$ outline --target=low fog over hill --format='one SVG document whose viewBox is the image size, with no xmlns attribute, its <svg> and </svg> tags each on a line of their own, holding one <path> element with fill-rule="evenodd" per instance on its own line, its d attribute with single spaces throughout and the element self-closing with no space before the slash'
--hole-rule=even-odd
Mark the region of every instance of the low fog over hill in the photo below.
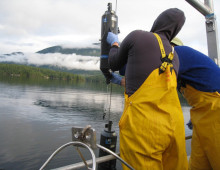
<svg viewBox="0 0 220 170">
<path fill-rule="evenodd" d="M 100 62 L 99 59 L 100 53 L 100 49 L 98 48 L 65 48 L 61 46 L 54 46 L 39 51 L 35 53 L 14 52 L 10 54 L 1 54 L 0 57 L 0 62 L 3 63 L 12 63 L 26 65 L 30 65 L 38 67 L 49 68 L 55 70 L 61 70 L 70 72 L 86 74 L 89 72 L 100 72 L 99 70 L 99 66 Z"/>
</svg>

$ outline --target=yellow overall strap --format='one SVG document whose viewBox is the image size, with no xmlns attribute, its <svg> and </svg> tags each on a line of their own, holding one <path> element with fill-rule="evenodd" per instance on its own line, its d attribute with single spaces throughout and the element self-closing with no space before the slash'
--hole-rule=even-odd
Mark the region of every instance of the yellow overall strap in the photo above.
<svg viewBox="0 0 220 170">
<path fill-rule="evenodd" d="M 173 61 L 174 53 L 174 49 L 172 45 L 172 52 L 170 52 L 168 56 L 166 55 L 164 47 L 161 39 L 159 35 L 155 33 L 153 33 L 156 37 L 158 41 L 162 57 L 161 59 L 162 63 L 159 69 L 160 73 L 163 73 L 166 69 L 168 64 L 169 66 L 170 64 L 171 69 L 173 68 L 172 59 Z"/>
</svg>

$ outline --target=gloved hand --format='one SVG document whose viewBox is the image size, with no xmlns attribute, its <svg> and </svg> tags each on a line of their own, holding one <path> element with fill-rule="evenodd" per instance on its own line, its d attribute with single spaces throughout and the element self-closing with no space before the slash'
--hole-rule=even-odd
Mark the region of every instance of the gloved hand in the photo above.
<svg viewBox="0 0 220 170">
<path fill-rule="evenodd" d="M 107 42 L 112 46 L 115 42 L 119 43 L 118 38 L 119 37 L 115 34 L 111 32 L 108 32 L 107 38 Z"/>
<path fill-rule="evenodd" d="M 189 122 L 187 124 L 188 127 L 191 131 L 193 129 L 193 125 L 190 119 Z"/>
<path fill-rule="evenodd" d="M 122 77 L 115 73 L 110 73 L 112 74 L 112 78 L 111 78 L 110 82 L 116 84 L 121 85 L 121 83 Z"/>
</svg>

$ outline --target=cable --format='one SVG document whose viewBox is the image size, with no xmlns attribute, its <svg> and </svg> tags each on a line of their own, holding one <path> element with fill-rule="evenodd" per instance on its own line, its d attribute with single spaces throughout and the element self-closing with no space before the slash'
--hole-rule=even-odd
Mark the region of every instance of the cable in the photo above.
<svg viewBox="0 0 220 170">
<path fill-rule="evenodd" d="M 116 1 L 116 5 L 115 10 L 115 15 L 117 12 L 117 0 Z"/>
<path fill-rule="evenodd" d="M 108 108 L 109 113 L 108 117 L 108 121 L 110 121 L 110 117 L 111 107 L 111 103 L 112 89 L 112 83 L 110 83 L 111 85 L 110 86 L 109 99 L 109 110 Z"/>
</svg>

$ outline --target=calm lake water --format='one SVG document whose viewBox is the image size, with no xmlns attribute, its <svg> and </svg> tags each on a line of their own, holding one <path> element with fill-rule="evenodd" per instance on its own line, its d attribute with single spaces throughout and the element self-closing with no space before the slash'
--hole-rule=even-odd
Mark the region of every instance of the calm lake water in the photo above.
<svg viewBox="0 0 220 170">
<path fill-rule="evenodd" d="M 105 109 L 108 108 L 109 93 L 106 92 L 106 87 L 95 84 L 80 85 L 78 84 L 72 85 L 55 83 L 39 84 L 38 85 L 7 82 L 0 82 L 0 153 L 0 169 L 11 170 L 21 170 L 39 169 L 43 164 L 56 149 L 65 143 L 70 142 L 72 138 L 71 133 L 71 128 L 74 126 L 85 127 L 86 125 L 90 125 L 96 130 L 97 136 L 97 143 L 99 143 L 100 135 L 103 130 L 105 125 L 108 121 L 108 113 L 103 121 L 103 114 Z M 45 169 L 55 168 L 79 162 L 82 162 L 77 152 L 74 147 L 70 146 L 59 153 L 48 165 Z M 116 91 L 113 87 L 113 92 L 111 98 L 111 110 L 110 118 L 113 122 L 113 127 L 117 134 L 119 130 L 118 125 L 123 109 L 123 104 L 124 100 L 122 91 Z M 189 108 L 184 102 L 182 107 L 184 114 L 185 124 L 189 121 Z M 82 151 L 87 159 L 91 159 L 89 152 L 82 150 Z M 190 154 L 190 140 L 188 140 L 186 144 L 187 148 L 187 153 Z M 186 135 L 190 135 L 191 131 L 186 127 Z M 117 160 L 117 169 L 121 169 L 120 162 Z M 116 151 L 119 152 L 119 145 L 117 145 Z M 98 149 L 95 152 L 98 158 Z M 118 137 L 118 144 L 119 142 L 119 135 Z"/>
</svg>

